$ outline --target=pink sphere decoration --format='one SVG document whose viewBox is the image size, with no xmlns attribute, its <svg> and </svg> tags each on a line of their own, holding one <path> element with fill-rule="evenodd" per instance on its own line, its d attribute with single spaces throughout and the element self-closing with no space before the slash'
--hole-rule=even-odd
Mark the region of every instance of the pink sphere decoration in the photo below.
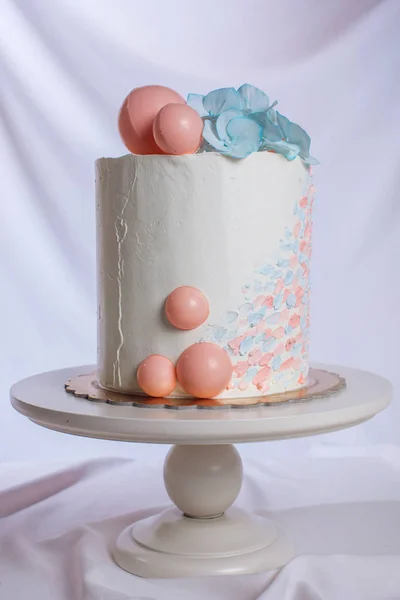
<svg viewBox="0 0 400 600">
<path fill-rule="evenodd" d="M 208 301 L 202 292 L 197 288 L 189 286 L 183 286 L 177 288 L 169 294 L 165 304 L 165 313 L 168 320 L 174 327 L 183 330 L 191 330 L 200 326 L 207 318 L 209 314 L 209 305 Z"/>
<path fill-rule="evenodd" d="M 153 124 L 153 133 L 154 139 L 159 148 L 166 154 L 176 155 L 191 154 L 197 151 L 202 142 L 203 122 L 198 113 L 192 108 L 185 104 L 171 103 L 161 108 L 156 117 Z"/>
<path fill-rule="evenodd" d="M 157 114 L 164 105 L 171 103 L 175 103 L 185 105 L 185 100 L 175 91 L 167 87 L 156 85 L 150 85 L 136 88 L 129 93 L 121 107 L 118 120 L 119 131 L 122 139 L 125 145 L 130 152 L 137 154 L 162 154 L 153 137 L 153 123 Z"/>
<path fill-rule="evenodd" d="M 199 398 L 213 398 L 222 392 L 228 385 L 232 376 L 232 364 L 229 356 L 226 351 L 219 346 L 215 344 L 207 342 L 201 342 L 190 346 L 179 357 L 176 368 L 177 378 L 184 391 L 193 396 Z"/>
<path fill-rule="evenodd" d="M 176 385 L 176 377 L 174 364 L 164 356 L 155 354 L 149 356 L 140 363 L 137 372 L 137 380 L 140 387 L 147 395 L 154 397 L 165 397 L 172 393 Z"/>
</svg>

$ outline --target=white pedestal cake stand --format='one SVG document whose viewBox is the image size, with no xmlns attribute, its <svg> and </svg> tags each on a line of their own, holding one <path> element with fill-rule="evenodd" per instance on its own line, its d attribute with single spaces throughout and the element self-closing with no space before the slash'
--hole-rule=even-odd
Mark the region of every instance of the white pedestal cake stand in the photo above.
<svg viewBox="0 0 400 600">
<path fill-rule="evenodd" d="M 135 523 L 123 531 L 115 542 L 113 557 L 120 567 L 141 577 L 182 577 L 208 575 L 252 573 L 281 567 L 295 554 L 290 539 L 275 522 L 231 506 L 238 495 L 242 482 L 242 461 L 233 443 L 275 440 L 329 432 L 358 424 L 371 418 L 390 403 L 391 386 L 385 379 L 367 372 L 346 368 L 317 366 L 338 373 L 346 379 L 346 388 L 331 397 L 277 406 L 210 410 L 169 410 L 165 408 L 140 408 L 91 402 L 66 393 L 63 386 L 69 377 L 94 371 L 93 366 L 55 371 L 28 378 L 14 385 L 10 393 L 13 407 L 39 425 L 66 433 L 113 440 L 174 444 L 165 459 L 164 478 L 167 491 L 175 506 L 157 515 Z"/>
</svg>

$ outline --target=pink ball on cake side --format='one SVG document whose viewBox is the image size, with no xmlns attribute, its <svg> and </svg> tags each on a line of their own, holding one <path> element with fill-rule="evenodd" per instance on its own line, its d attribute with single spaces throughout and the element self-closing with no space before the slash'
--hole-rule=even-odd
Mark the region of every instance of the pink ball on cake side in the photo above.
<svg viewBox="0 0 400 600">
<path fill-rule="evenodd" d="M 141 390 L 150 396 L 155 397 L 165 397 L 172 393 L 176 385 L 176 376 L 174 364 L 164 356 L 155 354 L 149 356 L 140 363 L 137 372 L 137 380 Z"/>
<path fill-rule="evenodd" d="M 129 151 L 135 154 L 158 154 L 162 153 L 156 143 L 153 136 L 153 123 L 156 116 L 162 107 L 170 103 L 186 106 L 185 101 L 179 94 L 170 88 L 158 85 L 150 85 L 136 88 L 130 92 L 124 101 L 120 110 L 118 121 L 118 126 L 121 137 L 125 145 Z"/>
<path fill-rule="evenodd" d="M 165 304 L 165 313 L 168 320 L 174 327 L 183 330 L 191 330 L 200 326 L 207 318 L 209 314 L 209 304 L 207 299 L 199 289 L 189 286 L 182 286 L 177 288 L 169 294 Z"/>
<path fill-rule="evenodd" d="M 184 391 L 193 396 L 199 398 L 213 398 L 218 395 L 226 389 L 232 377 L 232 364 L 229 356 L 225 350 L 215 344 L 207 342 L 200 342 L 189 347 L 179 357 L 176 368 L 177 379 Z"/>
<path fill-rule="evenodd" d="M 164 106 L 158 113 L 154 121 L 153 128 L 153 133 L 154 139 L 159 148 L 166 154 L 176 155 L 193 154 L 198 150 L 202 142 L 203 122 L 201 118 L 195 110 L 188 106 L 183 104 L 172 103 Z"/>
</svg>

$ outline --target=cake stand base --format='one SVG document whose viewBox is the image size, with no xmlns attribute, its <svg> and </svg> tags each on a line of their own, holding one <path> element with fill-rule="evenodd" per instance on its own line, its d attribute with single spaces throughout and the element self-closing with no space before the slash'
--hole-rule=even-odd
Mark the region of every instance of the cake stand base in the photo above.
<svg viewBox="0 0 400 600">
<path fill-rule="evenodd" d="M 167 455 L 164 467 L 164 479 L 167 491 L 177 508 L 168 509 L 160 514 L 135 523 L 124 530 L 118 538 L 113 553 L 114 559 L 120 567 L 142 577 L 155 578 L 184 577 L 205 575 L 253 573 L 281 567 L 293 557 L 294 550 L 290 541 L 278 525 L 265 517 L 249 514 L 237 508 L 230 508 L 240 491 L 243 473 L 241 459 L 235 447 L 229 444 L 202 446 L 174 446 Z"/>
<path fill-rule="evenodd" d="M 254 573 L 279 568 L 286 564 L 294 555 L 293 545 L 287 536 L 276 523 L 265 518 L 250 514 L 232 507 L 222 516 L 212 519 L 194 519 L 186 517 L 175 508 L 171 508 L 156 516 L 151 517 L 125 529 L 118 538 L 113 553 L 114 560 L 124 570 L 145 578 L 163 578 L 243 574 Z"/>
</svg>

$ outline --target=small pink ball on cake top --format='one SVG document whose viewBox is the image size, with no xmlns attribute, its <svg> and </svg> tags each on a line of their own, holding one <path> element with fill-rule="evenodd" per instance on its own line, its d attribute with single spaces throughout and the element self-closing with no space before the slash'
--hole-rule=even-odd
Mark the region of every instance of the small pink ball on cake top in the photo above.
<svg viewBox="0 0 400 600">
<path fill-rule="evenodd" d="M 158 85 L 150 85 L 136 88 L 130 92 L 124 101 L 120 110 L 118 121 L 119 132 L 124 143 L 128 150 L 135 154 L 163 154 L 153 138 L 153 123 L 157 114 L 163 106 L 172 103 L 186 106 L 185 100 L 176 92 L 170 88 Z"/>
<path fill-rule="evenodd" d="M 176 385 L 176 376 L 174 364 L 169 359 L 161 355 L 155 354 L 149 356 L 140 363 L 137 372 L 137 380 L 141 390 L 150 396 L 155 397 L 165 397 L 172 393 Z"/>
<path fill-rule="evenodd" d="M 158 113 L 154 121 L 153 128 L 153 134 L 155 142 L 165 154 L 177 155 L 192 154 L 196 152 L 200 146 L 202 141 L 203 121 L 197 112 L 192 108 L 184 104 L 172 103 L 164 106 Z"/>
<path fill-rule="evenodd" d="M 184 391 L 193 396 L 199 398 L 213 398 L 225 390 L 231 380 L 233 367 L 229 356 L 225 350 L 215 344 L 207 342 L 201 342 L 190 346 L 179 357 L 176 368 L 177 378 Z"/>
<path fill-rule="evenodd" d="M 189 286 L 182 286 L 177 288 L 169 294 L 165 304 L 165 313 L 168 320 L 174 327 L 183 330 L 191 330 L 200 326 L 207 318 L 209 314 L 209 304 L 207 299 L 199 289 Z"/>
</svg>

